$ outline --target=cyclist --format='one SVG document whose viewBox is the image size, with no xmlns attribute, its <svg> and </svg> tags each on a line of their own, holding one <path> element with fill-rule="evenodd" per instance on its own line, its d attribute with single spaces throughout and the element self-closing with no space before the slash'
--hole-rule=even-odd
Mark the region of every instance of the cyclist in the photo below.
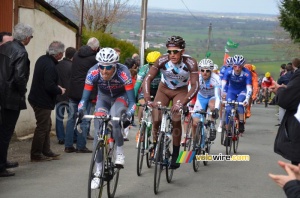
<svg viewBox="0 0 300 198">
<path fill-rule="evenodd" d="M 253 68 L 254 68 L 254 65 L 249 64 L 245 64 L 245 66 L 244 67 L 248 69 L 251 73 L 252 79 L 252 91 L 253 89 L 252 97 L 250 97 L 249 102 L 249 104 L 246 111 L 246 118 L 250 118 L 251 117 L 251 113 L 250 109 L 251 107 L 252 101 L 255 101 L 257 99 L 258 87 L 257 73 L 255 72 Z"/>
<path fill-rule="evenodd" d="M 119 63 L 119 55 L 113 48 L 103 48 L 96 54 L 96 60 L 99 62 L 89 70 L 85 81 L 85 85 L 82 97 L 78 107 L 78 116 L 80 121 L 83 116 L 83 112 L 86 107 L 86 105 L 94 85 L 98 86 L 97 100 L 95 110 L 95 115 L 99 116 L 108 114 L 109 113 L 114 117 L 120 117 L 123 122 L 123 128 L 126 128 L 131 122 L 131 118 L 135 111 L 135 104 L 134 91 L 130 73 L 127 67 Z M 113 128 L 113 137 L 117 147 L 115 165 L 124 165 L 125 161 L 125 157 L 123 153 L 123 145 L 124 141 L 121 132 L 121 124 L 117 121 L 111 121 Z M 100 174 L 100 170 L 102 170 L 102 160 L 104 156 L 102 156 L 100 151 L 97 161 L 97 169 L 96 174 Z M 92 181 L 91 188 L 94 189 L 98 188 L 100 179 L 96 176 Z M 95 128 L 95 134 L 96 134 L 96 129 L 99 129 L 99 122 L 94 122 Z M 93 145 L 95 149 L 97 141 L 97 135 L 95 135 Z"/>
<path fill-rule="evenodd" d="M 265 77 L 263 78 L 261 86 L 263 90 L 263 94 L 264 98 L 263 101 L 267 100 L 269 100 L 265 98 L 266 93 L 266 89 L 274 85 L 273 78 L 271 76 L 270 72 L 266 72 L 265 75 Z M 269 98 L 271 96 L 270 94 Z"/>
<path fill-rule="evenodd" d="M 194 111 L 207 110 L 207 107 L 209 107 L 211 112 L 213 112 L 212 118 L 217 119 L 219 115 L 220 97 L 221 80 L 219 76 L 216 74 L 212 72 L 212 71 L 214 67 L 213 61 L 209 59 L 203 59 L 199 62 L 198 66 L 200 70 L 199 81 L 199 85 L 200 87 L 197 95 L 193 100 L 192 104 L 196 101 L 194 107 Z M 200 115 L 198 114 L 192 114 L 193 122 L 192 135 L 193 133 L 193 140 L 195 140 L 195 133 L 197 125 L 198 124 Z M 214 141 L 216 137 L 216 131 L 214 123 L 215 122 L 211 122 L 210 131 L 210 141 Z M 195 142 L 193 142 L 194 144 L 195 146 Z"/>
<path fill-rule="evenodd" d="M 199 78 L 196 60 L 187 55 L 184 55 L 185 49 L 185 42 L 183 38 L 179 36 L 173 36 L 168 38 L 166 44 L 168 55 L 164 55 L 159 57 L 151 68 L 145 78 L 143 85 L 145 100 L 150 106 L 157 107 L 157 102 L 160 101 L 163 106 L 168 106 L 171 99 L 173 103 L 171 109 L 172 113 L 173 133 L 173 153 L 170 168 L 173 169 L 179 168 L 180 164 L 176 163 L 179 153 L 181 136 L 182 132 L 181 125 L 181 117 L 178 113 L 180 109 L 188 103 L 196 94 L 198 92 L 199 86 L 198 80 Z M 161 82 L 160 82 L 154 102 L 151 102 L 150 93 L 150 84 L 160 70 L 162 74 Z M 157 109 L 152 110 L 153 126 L 153 137 L 154 147 L 156 146 L 156 142 L 159 125 L 161 120 L 161 116 Z M 190 80 L 191 88 L 188 92 L 188 82 Z M 177 103 L 178 99 L 180 103 Z"/>
<path fill-rule="evenodd" d="M 242 55 L 235 55 L 232 60 L 233 64 L 233 67 L 226 70 L 224 76 L 222 80 L 222 93 L 226 85 L 228 85 L 228 89 L 226 99 L 226 101 L 230 102 L 233 101 L 239 102 L 243 102 L 243 105 L 239 105 L 238 111 L 239 115 L 239 132 L 242 133 L 244 132 L 244 107 L 248 105 L 252 92 L 252 80 L 251 73 L 247 69 L 243 67 L 245 62 L 245 60 Z M 225 105 L 226 110 L 226 114 L 229 115 L 231 111 L 231 105 Z M 228 116 L 226 116 L 226 130 L 228 130 Z"/>
<path fill-rule="evenodd" d="M 226 70 L 227 69 L 231 67 L 232 67 L 232 57 L 228 57 L 226 60 L 226 65 L 223 65 L 223 66 L 220 71 L 219 75 L 221 79 L 222 80 Z M 218 131 L 220 134 L 222 131 L 222 127 L 223 119 L 224 119 L 222 115 L 223 115 L 223 108 L 226 106 L 223 104 L 221 104 L 220 109 L 220 114 L 221 116 L 219 124 Z M 222 101 L 225 101 L 226 95 L 227 95 L 228 85 L 226 85 L 222 93 L 221 94 Z"/>
<path fill-rule="evenodd" d="M 214 64 L 214 68 L 213 68 L 212 72 L 218 75 L 219 75 L 220 70 L 219 72 L 218 67 L 218 65 L 216 64 Z"/>
<path fill-rule="evenodd" d="M 146 59 L 148 63 L 142 67 L 141 68 L 137 76 L 137 80 L 136 83 L 134 87 L 135 95 L 138 99 L 138 103 L 142 105 L 145 104 L 144 95 L 142 89 L 140 93 L 138 93 L 144 79 L 144 78 L 149 71 L 149 70 L 154 64 L 157 59 L 157 58 L 161 56 L 161 53 L 157 51 L 152 51 L 154 52 L 150 52 L 147 56 Z M 154 79 L 151 83 L 150 88 L 150 95 L 154 98 L 156 94 L 158 87 L 159 84 L 161 80 L 161 72 L 159 71 L 157 75 L 156 75 Z M 143 109 L 144 108 L 140 106 L 138 112 L 138 119 L 140 122 L 142 115 Z M 136 136 L 136 143 L 138 140 L 139 134 L 139 130 Z"/>
</svg>

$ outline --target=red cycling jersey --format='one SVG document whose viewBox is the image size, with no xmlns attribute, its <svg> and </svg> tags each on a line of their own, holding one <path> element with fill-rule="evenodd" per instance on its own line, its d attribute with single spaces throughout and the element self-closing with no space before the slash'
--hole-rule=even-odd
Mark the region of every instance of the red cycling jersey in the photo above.
<svg viewBox="0 0 300 198">
<path fill-rule="evenodd" d="M 266 78 L 268 77 L 264 77 L 262 81 L 262 87 L 269 87 L 273 85 L 274 83 L 273 82 L 273 78 L 272 77 Z"/>
</svg>

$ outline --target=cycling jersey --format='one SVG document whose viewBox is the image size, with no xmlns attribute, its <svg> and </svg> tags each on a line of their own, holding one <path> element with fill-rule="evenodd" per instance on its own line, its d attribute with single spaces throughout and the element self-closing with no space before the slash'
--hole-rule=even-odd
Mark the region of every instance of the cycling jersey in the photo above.
<svg viewBox="0 0 300 198">
<path fill-rule="evenodd" d="M 272 77 L 266 78 L 268 77 L 264 77 L 262 81 L 262 85 L 260 86 L 265 87 L 269 87 L 273 85 L 274 83 L 273 82 L 273 78 Z"/>
<path fill-rule="evenodd" d="M 204 109 L 205 111 L 207 108 L 207 107 L 209 100 L 214 99 L 215 99 L 215 108 L 218 108 L 219 110 L 220 102 L 220 96 L 221 80 L 219 76 L 212 72 L 210 78 L 205 81 L 200 72 L 199 79 L 199 90 L 197 96 L 196 95 L 195 99 L 197 98 L 194 108 L 194 110 L 199 111 Z"/>
<path fill-rule="evenodd" d="M 102 95 L 110 96 L 112 98 L 122 95 L 126 93 L 128 100 L 128 106 L 127 113 L 134 114 L 135 110 L 135 100 L 133 86 L 131 76 L 128 68 L 124 65 L 117 63 L 114 74 L 112 75 L 111 79 L 107 81 L 103 79 L 100 72 L 98 68 L 98 63 L 90 69 L 86 77 L 84 91 L 82 97 L 82 99 L 79 104 L 78 108 L 81 109 L 85 108 L 86 103 L 92 90 L 94 85 L 98 85 L 98 100 L 101 100 Z"/>
<path fill-rule="evenodd" d="M 226 65 L 223 65 L 221 69 L 220 70 L 219 75 L 221 79 L 222 80 L 224 76 L 226 69 L 231 68 Z M 223 91 L 225 93 L 227 93 L 228 87 L 228 85 L 226 85 Z"/>
</svg>

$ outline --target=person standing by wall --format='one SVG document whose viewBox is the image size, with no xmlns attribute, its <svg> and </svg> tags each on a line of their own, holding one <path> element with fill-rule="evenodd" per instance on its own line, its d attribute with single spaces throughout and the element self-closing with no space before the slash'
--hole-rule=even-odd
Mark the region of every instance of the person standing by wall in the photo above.
<svg viewBox="0 0 300 198">
<path fill-rule="evenodd" d="M 64 51 L 65 47 L 64 44 L 58 41 L 53 41 L 50 45 L 48 49 L 48 53 L 46 55 L 42 55 L 36 62 L 35 67 L 31 88 L 28 100 L 34 111 L 37 125 L 34 134 L 31 150 L 31 161 L 34 162 L 48 161 L 54 159 L 59 159 L 61 155 L 52 152 L 50 148 L 50 144 L 51 118 L 51 113 L 55 106 L 56 99 L 57 95 L 62 95 L 65 93 L 65 89 L 58 85 L 58 74 L 55 67 L 58 62 L 63 56 Z"/>
<path fill-rule="evenodd" d="M 0 32 L 0 46 L 9 41 L 13 41 L 13 38 L 11 33 L 9 32 Z"/>
<path fill-rule="evenodd" d="M 64 115 L 65 111 L 67 111 L 69 115 L 69 100 L 68 96 L 70 79 L 71 77 L 71 73 L 72 63 L 73 57 L 76 51 L 76 49 L 72 47 L 68 47 L 66 50 L 65 54 L 65 58 L 59 62 L 56 66 L 56 69 L 58 73 L 59 78 L 58 83 L 58 85 L 65 88 L 67 92 L 63 95 L 57 95 L 56 102 L 56 134 L 58 139 L 58 143 L 60 144 L 64 144 L 65 138 L 65 131 L 63 123 Z"/>
<path fill-rule="evenodd" d="M 33 37 L 33 28 L 26 24 L 19 23 L 14 28 L 14 40 L 1 45 L 0 50 L 0 65 L 1 63 L 0 72 L 0 108 L 1 112 L 0 121 L 0 177 L 14 176 L 15 173 L 8 171 L 7 168 L 13 168 L 18 166 L 17 162 L 13 163 L 7 161 L 7 152 L 9 145 L 12 136 L 21 110 L 26 109 L 26 104 L 25 95 L 27 91 L 26 87 L 29 77 L 30 71 L 30 62 L 28 58 L 28 54 L 25 48 L 29 43 Z"/>
</svg>

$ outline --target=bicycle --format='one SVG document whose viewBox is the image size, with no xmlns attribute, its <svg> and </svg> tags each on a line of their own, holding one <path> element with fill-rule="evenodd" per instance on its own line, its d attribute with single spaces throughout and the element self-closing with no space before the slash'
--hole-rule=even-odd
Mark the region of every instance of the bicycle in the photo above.
<svg viewBox="0 0 300 198">
<path fill-rule="evenodd" d="M 171 163 L 171 155 L 172 155 L 170 146 L 172 141 L 172 128 L 173 130 L 170 108 L 161 106 L 161 102 L 157 102 L 158 106 L 158 110 L 162 110 L 162 119 L 160 128 L 159 137 L 158 137 L 155 151 L 154 156 L 155 161 L 154 182 L 154 193 L 157 194 L 158 192 L 160 181 L 161 173 L 165 166 L 166 173 L 166 177 L 168 184 L 172 181 L 174 169 L 170 169 L 169 167 Z"/>
<path fill-rule="evenodd" d="M 242 102 L 238 102 L 232 101 L 233 102 L 223 101 L 222 103 L 230 105 L 232 105 L 234 108 L 231 109 L 231 111 L 230 115 L 227 115 L 229 120 L 228 129 L 227 131 L 225 128 L 225 126 L 222 130 L 222 134 L 224 142 L 224 144 L 226 147 L 226 154 L 229 155 L 231 154 L 232 146 L 233 143 L 233 149 L 234 153 L 238 153 L 237 152 L 239 141 L 239 137 L 240 133 L 238 129 L 239 127 L 239 116 L 237 111 L 238 107 L 238 105 L 243 105 L 243 103 Z M 225 141 L 224 139 L 225 137 Z"/>
<path fill-rule="evenodd" d="M 199 114 L 200 116 L 198 124 L 197 122 L 197 127 L 196 129 L 194 143 L 193 147 L 193 151 L 195 151 L 195 155 L 193 159 L 193 170 L 197 173 L 200 166 L 200 161 L 198 161 L 196 156 L 199 155 L 205 155 L 206 153 L 209 154 L 210 152 L 210 148 L 212 143 L 209 138 L 209 131 L 208 127 L 209 129 L 212 121 L 213 122 L 215 121 L 207 120 L 206 122 L 206 115 L 212 115 L 212 112 L 207 112 L 204 110 L 200 110 L 202 111 L 189 111 L 192 113 Z M 208 161 L 203 161 L 203 164 L 206 166 L 208 163 Z"/>
<path fill-rule="evenodd" d="M 192 134 L 193 120 L 191 114 L 190 114 L 186 117 L 188 117 L 188 122 L 185 135 L 185 142 L 183 146 L 184 146 L 184 151 L 190 151 L 191 147 L 192 138 Z"/>
<path fill-rule="evenodd" d="M 137 145 L 137 175 L 140 176 L 141 174 L 143 163 L 143 159 L 146 154 L 146 157 L 147 167 L 150 168 L 152 163 L 151 154 L 149 147 L 149 146 L 151 143 L 150 139 L 152 127 L 152 117 L 151 115 L 152 109 L 145 104 L 143 105 L 139 105 L 143 107 L 144 107 L 143 112 L 143 117 L 142 117 L 140 126 L 139 131 L 140 132 L 139 135 Z"/>
<path fill-rule="evenodd" d="M 109 115 L 100 116 L 90 115 L 84 115 L 82 119 L 94 119 L 99 121 L 99 129 L 95 132 L 95 136 L 97 133 L 97 143 L 95 149 L 93 150 L 92 157 L 90 165 L 88 183 L 88 198 L 96 197 L 99 198 L 102 196 L 105 181 L 107 185 L 107 193 L 109 198 L 113 198 L 116 192 L 119 177 L 119 173 L 123 166 L 118 166 L 114 164 L 115 158 L 115 144 L 112 138 L 112 127 L 109 121 L 112 120 L 118 121 L 121 119 L 118 117 L 112 117 Z M 102 165 L 102 169 L 100 173 L 96 171 L 97 169 L 97 165 L 96 158 L 101 153 L 103 158 Z M 99 188 L 95 189 L 91 189 L 91 183 L 94 178 L 100 178 L 100 184 Z M 75 125 L 80 133 L 80 129 L 77 127 L 78 123 L 78 117 Z"/>
</svg>

